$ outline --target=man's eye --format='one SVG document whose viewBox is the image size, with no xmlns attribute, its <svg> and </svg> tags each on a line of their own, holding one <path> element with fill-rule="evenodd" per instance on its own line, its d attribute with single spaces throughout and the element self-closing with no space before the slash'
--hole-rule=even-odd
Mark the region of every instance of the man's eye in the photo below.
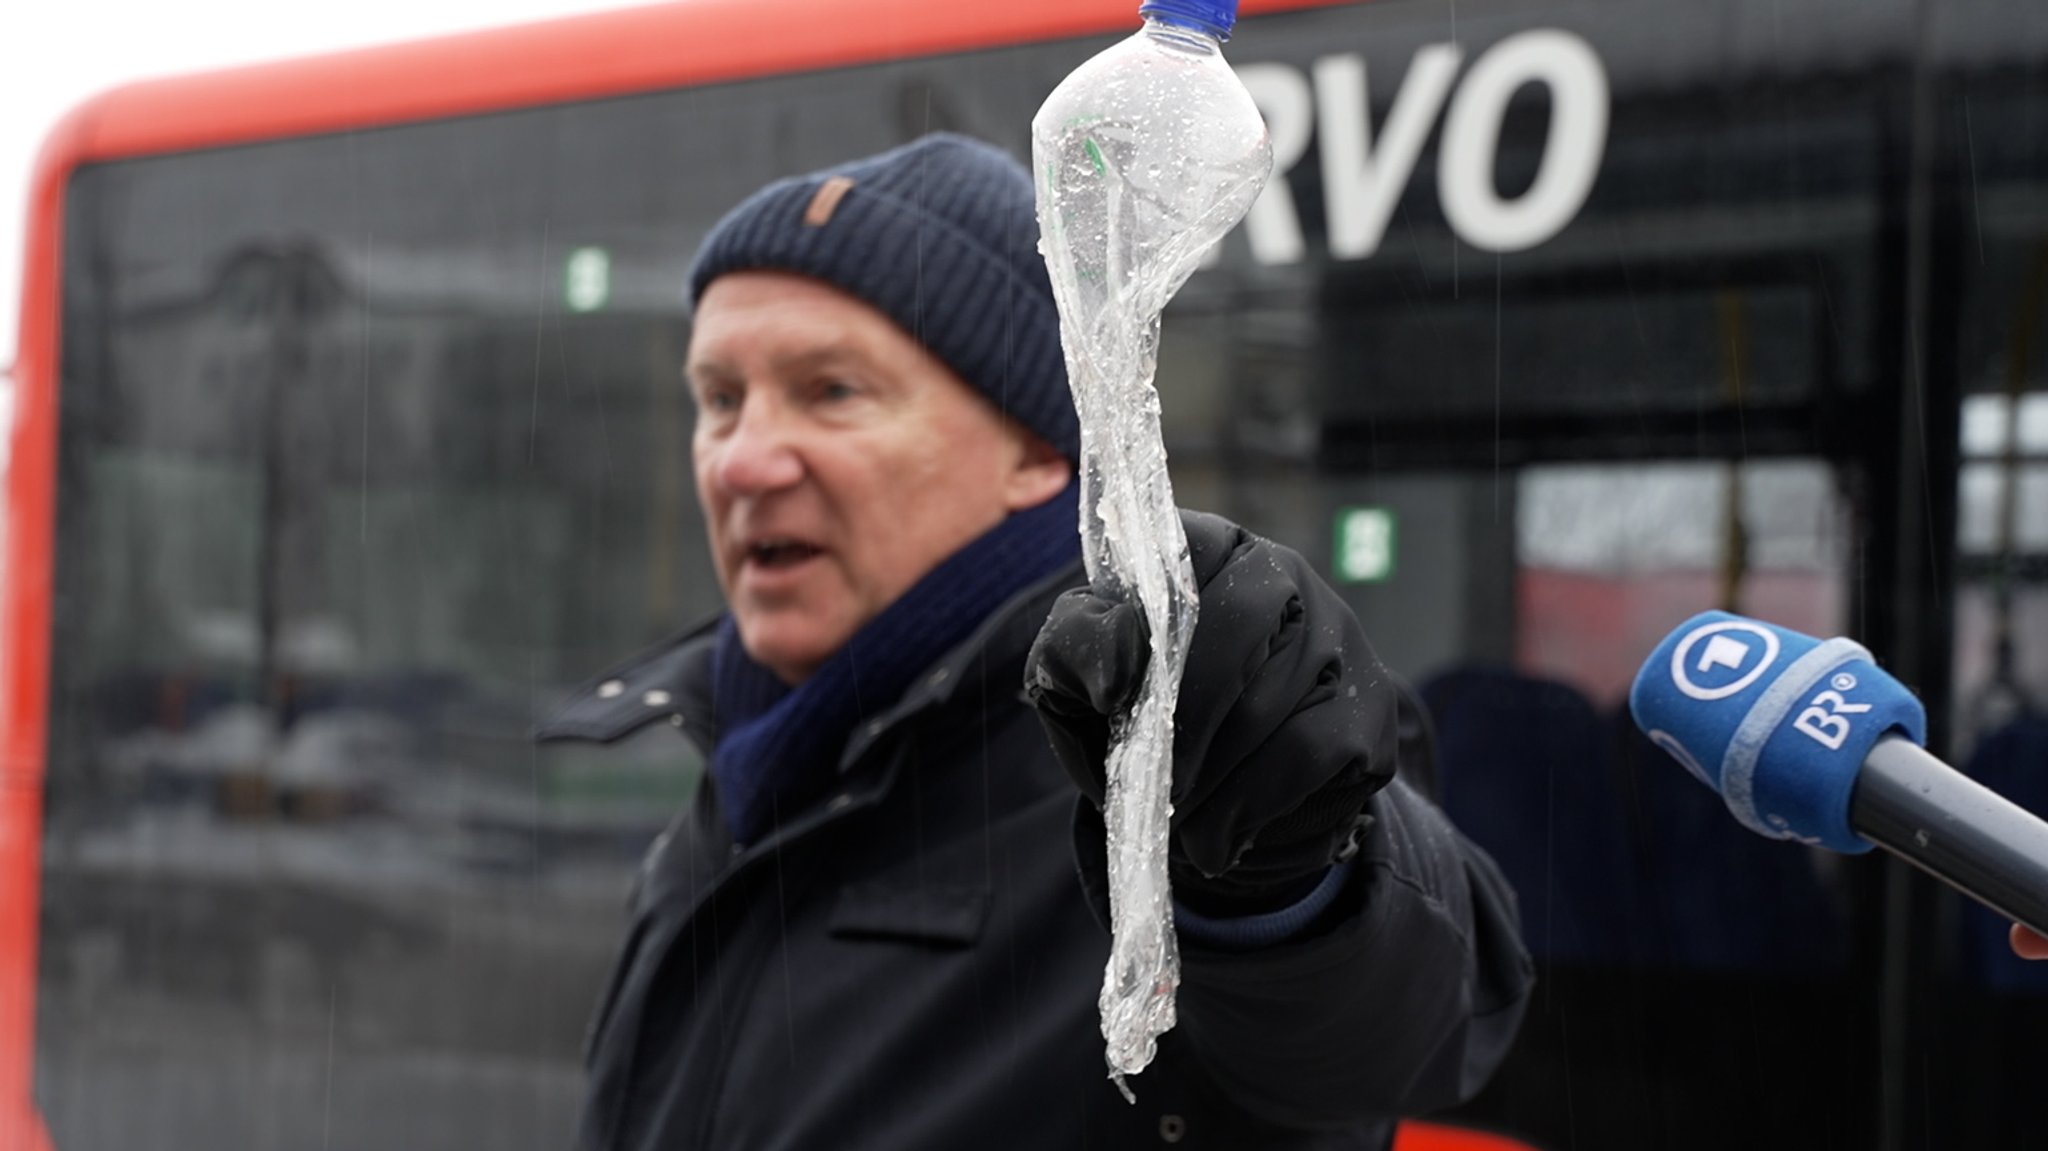
<svg viewBox="0 0 2048 1151">
<path fill-rule="evenodd" d="M 817 391 L 820 398 L 829 402 L 836 402 L 853 398 L 858 395 L 858 389 L 853 385 L 842 380 L 830 379 L 819 382 Z"/>
<path fill-rule="evenodd" d="M 699 401 L 701 406 L 706 412 L 729 413 L 739 410 L 741 401 L 739 393 L 728 390 L 712 390 L 704 393 Z"/>
</svg>

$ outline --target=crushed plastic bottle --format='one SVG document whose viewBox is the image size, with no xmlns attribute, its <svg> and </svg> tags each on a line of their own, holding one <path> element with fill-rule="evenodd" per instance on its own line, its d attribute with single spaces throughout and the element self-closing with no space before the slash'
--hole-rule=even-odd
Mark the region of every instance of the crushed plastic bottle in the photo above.
<svg viewBox="0 0 2048 1151">
<path fill-rule="evenodd" d="M 1235 23 L 1237 0 L 1147 0 L 1142 30 L 1083 64 L 1055 89 L 1032 121 L 1041 241 L 1060 313 L 1063 345 L 1082 430 L 1082 533 L 1092 587 L 1105 596 L 1136 599 L 1146 616 L 1154 649 L 1137 703 L 1114 723 L 1105 806 L 1113 945 L 1099 1001 L 1111 1078 L 1134 1101 L 1124 1076 L 1141 1072 L 1156 1054 L 1157 1037 L 1173 1026 L 1179 967 L 1167 870 L 1173 716 L 1198 604 L 1185 536 L 1170 489 L 1155 387 L 1161 312 L 1205 256 L 1248 212 L 1270 174 L 1273 160 L 1264 122 L 1246 89 L 1222 58 L 1220 47 Z"/>
</svg>

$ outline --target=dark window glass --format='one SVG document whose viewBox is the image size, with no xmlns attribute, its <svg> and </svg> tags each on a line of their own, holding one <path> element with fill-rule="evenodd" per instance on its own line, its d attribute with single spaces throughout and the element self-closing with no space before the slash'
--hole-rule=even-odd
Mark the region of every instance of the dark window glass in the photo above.
<svg viewBox="0 0 2048 1151">
<path fill-rule="evenodd" d="M 1954 370 L 1961 403 L 1954 441 L 1960 456 L 1955 528 L 1958 584 L 1953 601 L 1953 760 L 1975 777 L 2040 816 L 2048 814 L 2048 608 L 2048 339 L 2048 225 L 2039 210 L 2048 189 L 2048 73 L 2037 59 L 2025 65 L 2006 62 L 1944 77 L 1931 113 L 1941 144 L 1935 156 L 1952 178 L 1936 209 L 1944 230 L 1933 270 L 1934 290 L 1956 301 Z M 2041 1124 L 2041 1103 L 2027 1072 L 2031 1044 L 2048 1024 L 2048 973 L 2013 957 L 2006 948 L 2006 922 L 1944 891 L 1933 899 L 1938 946 L 1929 959 L 1931 975 L 1947 993 L 1924 1041 L 1971 1055 L 1968 1062 L 1929 1073 L 1937 1088 L 1932 1122 L 1962 1145 L 2024 1142 Z M 1944 36 L 1967 36 L 1968 20 L 1950 18 Z"/>
<path fill-rule="evenodd" d="M 719 609 L 689 462 L 684 269 L 717 215 L 764 182 L 950 127 L 1023 152 L 1031 111 L 1097 39 L 101 165 L 77 174 L 67 198 L 57 592 L 38 1041 L 38 1096 L 60 1148 L 566 1146 L 580 1088 L 578 1042 L 623 927 L 623 902 L 643 846 L 694 793 L 702 763 L 664 721 L 609 749 L 534 748 L 527 733 L 573 685 Z M 1516 1056 L 1471 1115 L 1561 1147 L 1871 1146 L 1881 1120 L 1876 1057 L 1812 1066 L 1816 1035 L 1878 1048 L 1875 871 L 1746 837 L 1682 771 L 1630 734 L 1618 697 L 1648 644 L 1694 611 L 1728 605 L 1827 633 L 1882 625 L 1899 500 L 1951 501 L 1941 482 L 1886 472 L 1906 365 L 1913 56 L 1925 43 L 1907 2 L 1546 4 L 1365 4 L 1248 21 L 1230 55 L 1300 101 L 1282 174 L 1297 247 L 1240 230 L 1168 314 L 1160 380 L 1177 494 L 1298 547 L 1340 584 L 1388 662 L 1440 705 L 1445 802 L 1521 888 L 1546 987 Z M 1543 28 L 1582 38 L 1612 93 L 1591 191 L 1544 243 L 1503 255 L 1474 244 L 1444 207 L 1445 112 L 1436 110 L 1366 255 L 1342 252 L 1331 221 L 1357 189 L 1325 173 L 1344 131 L 1379 149 L 1418 52 L 1456 40 L 1461 84 L 1501 42 Z M 1969 390 L 1995 399 L 2034 296 L 2046 28 L 2015 5 L 1972 0 L 1945 17 L 1940 66 L 1971 78 L 1944 98 L 1935 175 L 1939 247 L 1930 309 Z M 1536 184 L 1559 103 L 1528 84 L 1503 106 L 1492 195 L 1510 201 Z M 1997 460 L 1967 449 L 1960 532 L 1966 564 L 1990 555 Z M 1962 695 L 1987 676 L 1988 583 L 1955 603 Z M 1316 92 L 1353 55 L 1365 69 L 1362 121 L 1332 120 Z M 2020 552 L 2042 538 L 2034 458 L 2022 469 Z M 1505 699 L 1527 729 L 1489 727 Z"/>
</svg>

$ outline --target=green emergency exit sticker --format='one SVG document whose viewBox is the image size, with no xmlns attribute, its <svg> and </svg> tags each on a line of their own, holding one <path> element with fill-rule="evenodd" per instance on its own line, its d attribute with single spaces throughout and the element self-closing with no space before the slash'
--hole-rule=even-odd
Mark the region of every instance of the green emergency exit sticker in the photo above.
<svg viewBox="0 0 2048 1151">
<path fill-rule="evenodd" d="M 1391 577 L 1395 565 L 1396 523 L 1392 510 L 1378 507 L 1347 507 L 1338 511 L 1334 552 L 1336 573 L 1339 582 L 1354 583 L 1383 582 Z"/>
<path fill-rule="evenodd" d="M 569 312 L 588 313 L 602 309 L 608 301 L 610 292 L 610 263 L 608 251 L 599 247 L 583 247 L 572 250 L 566 257 L 564 267 L 564 301 Z"/>
</svg>

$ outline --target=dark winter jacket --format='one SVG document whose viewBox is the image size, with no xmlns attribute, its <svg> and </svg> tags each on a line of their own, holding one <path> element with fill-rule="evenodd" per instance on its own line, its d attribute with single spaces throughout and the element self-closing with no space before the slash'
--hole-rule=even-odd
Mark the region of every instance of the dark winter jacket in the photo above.
<svg viewBox="0 0 2048 1151">
<path fill-rule="evenodd" d="M 1179 1019 L 1127 1104 L 1106 1078 L 1096 1001 L 1109 943 L 1097 911 L 1102 879 L 1076 860 L 1077 795 L 1020 692 L 1024 659 L 1056 592 L 1079 582 L 1079 566 L 1015 598 L 847 741 L 838 786 L 809 811 L 784 814 L 779 834 L 741 849 L 730 842 L 709 786 L 650 849 L 634 894 L 627 942 L 592 1027 L 580 1148 L 611 1151 L 872 1148 L 894 1151 L 1017 1148 L 1384 1148 L 1395 1117 L 1443 1107 L 1476 1092 L 1513 1038 L 1530 980 L 1509 890 L 1487 857 L 1456 834 L 1438 810 L 1399 780 L 1373 798 L 1374 826 L 1352 870 L 1339 913 L 1308 937 L 1248 953 L 1220 954 L 1183 938 Z M 687 635 L 593 682 L 542 731 L 542 738 L 610 741 L 659 719 L 676 723 L 708 753 L 711 733 L 709 628 Z M 668 692 L 673 708 L 649 709 L 648 691 Z"/>
</svg>

